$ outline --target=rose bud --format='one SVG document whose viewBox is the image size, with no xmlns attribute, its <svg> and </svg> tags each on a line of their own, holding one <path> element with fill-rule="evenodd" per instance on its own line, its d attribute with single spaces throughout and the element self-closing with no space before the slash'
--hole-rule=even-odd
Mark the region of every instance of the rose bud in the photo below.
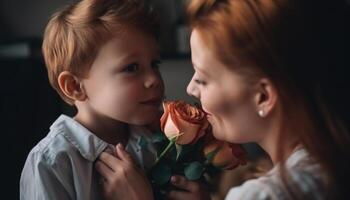
<svg viewBox="0 0 350 200">
<path fill-rule="evenodd" d="M 164 112 L 161 118 L 161 128 L 169 140 L 175 139 L 176 143 L 181 145 L 190 144 L 194 144 L 200 138 L 204 135 L 207 128 L 209 124 L 206 117 L 206 113 L 202 110 L 183 101 L 169 101 L 163 103 Z"/>
<path fill-rule="evenodd" d="M 245 157 L 246 154 L 244 150 L 241 146 L 242 145 L 228 143 L 228 142 L 216 140 L 212 140 L 212 141 L 206 144 L 203 150 L 205 156 L 212 165 L 218 168 L 224 169 L 228 170 L 236 168 L 237 166 L 246 164 Z"/>
</svg>

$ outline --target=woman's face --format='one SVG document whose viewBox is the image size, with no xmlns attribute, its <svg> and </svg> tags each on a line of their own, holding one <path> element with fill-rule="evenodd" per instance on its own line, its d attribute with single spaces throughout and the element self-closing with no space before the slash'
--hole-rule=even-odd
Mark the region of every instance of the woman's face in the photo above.
<svg viewBox="0 0 350 200">
<path fill-rule="evenodd" d="M 255 133 L 257 128 L 257 124 L 259 119 L 254 101 L 254 88 L 250 82 L 246 81 L 244 77 L 230 69 L 231 66 L 226 66 L 222 64 L 211 49 L 207 45 L 200 35 L 198 30 L 194 29 L 192 33 L 190 41 L 192 56 L 192 61 L 195 72 L 187 88 L 187 93 L 199 99 L 203 108 L 208 114 L 208 119 L 213 128 L 213 133 L 216 138 L 234 143 L 253 142 L 259 139 Z"/>
</svg>

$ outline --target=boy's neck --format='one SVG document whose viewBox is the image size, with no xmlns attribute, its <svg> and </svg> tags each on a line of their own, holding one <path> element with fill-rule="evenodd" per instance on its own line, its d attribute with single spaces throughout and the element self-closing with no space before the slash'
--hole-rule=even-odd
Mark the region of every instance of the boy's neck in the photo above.
<svg viewBox="0 0 350 200">
<path fill-rule="evenodd" d="M 77 115 L 73 118 L 80 123 L 86 128 L 88 129 L 98 137 L 104 141 L 110 144 L 117 145 L 115 144 L 122 143 L 125 147 L 129 138 L 129 134 L 128 125 L 125 123 L 109 118 L 105 116 L 98 115 L 97 113 L 85 112 L 78 111 Z"/>
</svg>

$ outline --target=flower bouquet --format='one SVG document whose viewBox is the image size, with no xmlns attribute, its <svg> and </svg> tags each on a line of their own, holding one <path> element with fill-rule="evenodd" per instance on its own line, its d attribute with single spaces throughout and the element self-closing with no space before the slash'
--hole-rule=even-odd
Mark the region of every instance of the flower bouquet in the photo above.
<svg viewBox="0 0 350 200">
<path fill-rule="evenodd" d="M 169 182 L 172 175 L 184 175 L 188 180 L 195 181 L 206 181 L 206 177 L 210 177 L 221 170 L 226 169 L 233 169 L 246 163 L 245 158 L 245 152 L 241 146 L 237 144 L 232 144 L 215 139 L 212 134 L 210 125 L 207 119 L 206 113 L 199 107 L 180 101 L 169 101 L 163 103 L 164 113 L 161 119 L 161 129 L 163 132 L 156 133 L 154 136 L 155 145 L 157 148 L 157 158 L 153 166 L 147 173 L 153 187 L 155 195 L 155 199 L 163 199 L 161 194 L 165 194 L 168 190 L 174 189 Z"/>
</svg>

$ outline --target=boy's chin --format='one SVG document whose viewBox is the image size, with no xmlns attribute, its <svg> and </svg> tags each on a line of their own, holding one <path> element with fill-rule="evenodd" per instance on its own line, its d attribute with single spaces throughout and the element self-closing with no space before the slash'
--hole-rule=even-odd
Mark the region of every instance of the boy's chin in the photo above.
<svg viewBox="0 0 350 200">
<path fill-rule="evenodd" d="M 130 124 L 144 126 L 153 125 L 157 125 L 161 122 L 159 122 L 160 118 L 160 115 L 157 114 L 157 115 L 148 116 L 144 116 L 140 118 L 136 119 L 131 122 L 130 123 Z"/>
</svg>

